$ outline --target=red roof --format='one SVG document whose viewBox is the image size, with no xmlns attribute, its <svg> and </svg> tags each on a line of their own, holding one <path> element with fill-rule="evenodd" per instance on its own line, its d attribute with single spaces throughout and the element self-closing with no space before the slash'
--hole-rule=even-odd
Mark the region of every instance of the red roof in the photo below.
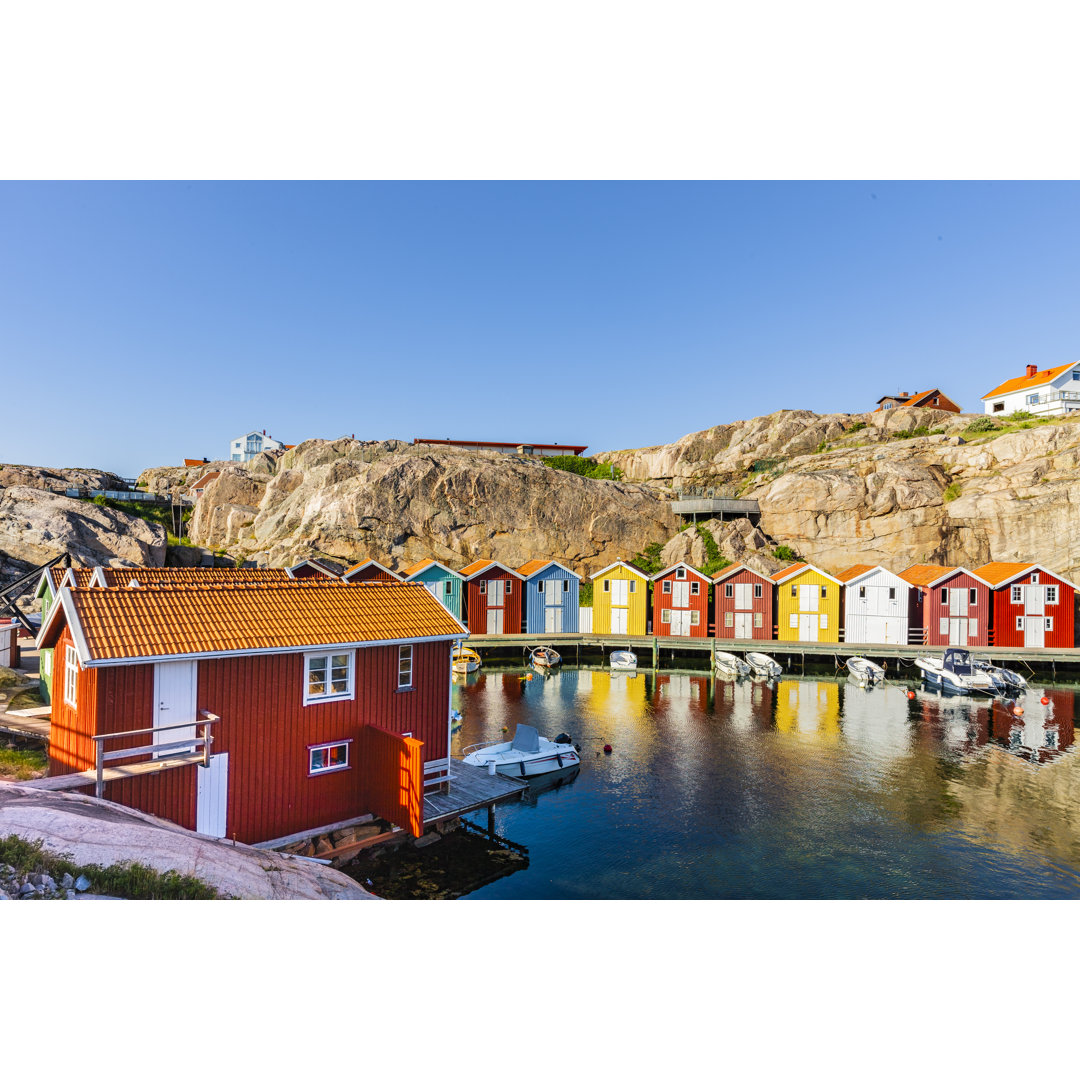
<svg viewBox="0 0 1080 1080">
<path fill-rule="evenodd" d="M 587 449 L 587 445 L 551 444 L 524 441 L 516 443 L 487 440 L 461 440 L 414 438 L 414 445 L 422 444 L 455 446 L 466 448 L 480 448 L 489 447 L 516 448 L 520 446 L 525 446 L 540 450 L 558 450 L 577 455 Z"/>
</svg>

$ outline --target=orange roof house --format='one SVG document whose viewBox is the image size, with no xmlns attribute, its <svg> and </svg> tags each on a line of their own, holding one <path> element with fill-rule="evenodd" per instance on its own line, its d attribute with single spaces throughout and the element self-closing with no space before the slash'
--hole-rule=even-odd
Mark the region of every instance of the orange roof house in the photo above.
<svg viewBox="0 0 1080 1080">
<path fill-rule="evenodd" d="M 1028 411 L 1041 415 L 1063 415 L 1080 410 L 1080 361 L 1040 370 L 1033 364 L 1026 365 L 1025 375 L 1008 379 L 983 396 L 984 410 L 987 414 L 1008 414 L 1015 411 Z"/>
<path fill-rule="evenodd" d="M 875 412 L 883 411 L 903 406 L 920 407 L 960 413 L 962 409 L 939 389 L 934 389 L 913 394 L 906 392 L 900 392 L 895 395 L 887 395 L 878 399 L 878 407 Z"/>
</svg>

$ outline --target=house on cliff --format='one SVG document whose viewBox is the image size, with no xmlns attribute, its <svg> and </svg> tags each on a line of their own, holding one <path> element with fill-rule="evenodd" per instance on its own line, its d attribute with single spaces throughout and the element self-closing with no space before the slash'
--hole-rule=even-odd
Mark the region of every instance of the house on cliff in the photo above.
<svg viewBox="0 0 1080 1080">
<path fill-rule="evenodd" d="M 899 392 L 894 395 L 887 395 L 879 398 L 875 412 L 884 411 L 902 407 L 928 408 L 958 413 L 963 412 L 960 407 L 939 389 L 934 389 L 917 393 Z"/>
<path fill-rule="evenodd" d="M 1008 415 L 1015 411 L 1024 411 L 1040 416 L 1058 416 L 1080 411 L 1080 361 L 1041 370 L 1034 364 L 1026 365 L 1025 374 L 1005 381 L 983 396 L 984 412 L 991 415 L 997 414 Z"/>
<path fill-rule="evenodd" d="M 94 787 L 97 740 L 113 756 L 103 782 L 103 797 L 204 833 L 248 843 L 269 843 L 294 834 L 344 826 L 369 812 L 421 835 L 424 790 L 443 785 L 448 777 L 450 650 L 467 632 L 422 586 L 401 583 L 352 585 L 322 581 L 60 589 L 39 635 L 38 646 L 56 650 L 58 683 L 52 703 L 49 783 Z M 213 741 L 207 753 L 203 739 L 207 725 Z"/>
</svg>

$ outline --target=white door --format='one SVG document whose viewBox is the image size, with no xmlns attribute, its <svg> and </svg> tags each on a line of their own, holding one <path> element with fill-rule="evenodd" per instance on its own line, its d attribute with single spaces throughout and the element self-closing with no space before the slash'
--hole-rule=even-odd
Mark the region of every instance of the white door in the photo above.
<svg viewBox="0 0 1080 1080">
<path fill-rule="evenodd" d="M 502 579 L 497 581 L 488 581 L 487 586 L 487 603 L 488 607 L 501 607 L 504 602 L 504 593 L 505 583 Z"/>
<path fill-rule="evenodd" d="M 687 610 L 672 609 L 671 616 L 670 632 L 671 636 L 690 636 L 691 630 L 691 613 Z"/>
<path fill-rule="evenodd" d="M 226 836 L 228 780 L 228 753 L 222 753 L 210 756 L 208 767 L 198 766 L 196 831 L 209 836 L 222 838 Z"/>
<path fill-rule="evenodd" d="M 735 609 L 744 611 L 752 608 L 752 585 L 749 583 L 736 583 L 734 589 L 734 605 Z"/>
<path fill-rule="evenodd" d="M 734 612 L 734 637 L 737 639 L 749 639 L 753 637 L 753 612 Z"/>
<path fill-rule="evenodd" d="M 815 615 L 799 614 L 799 641 L 818 641 L 818 617 Z"/>
<path fill-rule="evenodd" d="M 611 633 L 626 634 L 628 631 L 628 609 L 624 607 L 620 608 L 611 608 Z M 627 583 L 623 582 L 624 586 Z"/>
<path fill-rule="evenodd" d="M 502 608 L 491 608 L 489 607 L 487 611 L 487 625 L 486 630 L 487 634 L 502 634 L 504 623 L 504 612 Z"/>
<path fill-rule="evenodd" d="M 967 646 L 968 642 L 968 619 L 964 618 L 950 618 L 949 623 L 949 645 Z"/>
<path fill-rule="evenodd" d="M 689 582 L 685 581 L 677 581 L 673 582 L 672 603 L 672 608 L 685 608 L 689 607 Z"/>
<path fill-rule="evenodd" d="M 1033 617 L 1027 616 L 1024 620 L 1024 647 L 1043 647 L 1045 640 L 1045 616 L 1037 616 Z"/>
<path fill-rule="evenodd" d="M 966 589 L 954 588 L 949 590 L 949 607 L 950 615 L 954 617 L 963 616 L 967 616 L 968 600 L 968 593 Z"/>
<path fill-rule="evenodd" d="M 1025 590 L 1025 615 L 1044 615 L 1045 611 L 1045 587 L 1040 585 L 1027 586 Z"/>
<path fill-rule="evenodd" d="M 562 607 L 550 605 L 545 608 L 545 633 L 562 633 Z"/>
<path fill-rule="evenodd" d="M 628 604 L 629 588 L 629 584 L 628 580 L 612 580 L 610 587 L 610 599 L 612 606 L 621 606 L 626 607 Z"/>
<path fill-rule="evenodd" d="M 906 641 L 902 641 L 902 635 L 904 631 L 903 622 L 900 618 L 883 618 L 883 636 L 881 640 L 887 644 L 906 644 Z"/>
<path fill-rule="evenodd" d="M 155 704 L 153 725 L 155 729 L 176 724 L 190 723 L 189 727 L 160 731 L 155 730 L 152 741 L 154 745 L 165 745 L 195 738 L 197 675 L 197 661 L 177 661 L 154 664 L 154 682 Z M 190 751 L 194 746 L 188 745 L 153 753 L 155 758 Z"/>
<path fill-rule="evenodd" d="M 809 612 L 815 612 L 819 610 L 819 601 L 820 587 L 815 584 L 802 584 L 800 587 L 800 611 Z M 810 640 L 803 637 L 802 640 Z M 813 639 L 816 640 L 816 633 Z"/>
</svg>

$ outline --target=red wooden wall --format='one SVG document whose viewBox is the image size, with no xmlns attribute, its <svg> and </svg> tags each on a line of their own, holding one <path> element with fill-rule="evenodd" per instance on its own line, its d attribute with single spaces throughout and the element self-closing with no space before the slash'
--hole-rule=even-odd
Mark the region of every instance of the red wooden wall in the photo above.
<svg viewBox="0 0 1080 1080">
<path fill-rule="evenodd" d="M 696 610 L 699 614 L 699 624 L 690 626 L 689 638 L 705 638 L 709 636 L 709 579 L 687 570 L 685 578 L 677 579 L 677 568 L 673 568 L 670 572 L 656 579 L 653 583 L 652 633 L 657 636 L 673 636 L 671 624 L 663 622 L 661 612 L 666 609 L 673 609 L 674 583 L 691 582 L 698 584 L 699 595 L 693 595 L 691 588 L 687 607 L 682 607 L 678 610 Z M 664 581 L 672 581 L 672 592 L 664 593 Z"/>
<path fill-rule="evenodd" d="M 957 647 L 986 647 L 989 643 L 989 629 L 992 606 L 989 587 L 963 571 L 959 571 L 945 580 L 936 584 L 931 588 L 923 586 L 922 624 L 926 632 L 926 644 L 946 647 L 949 643 L 949 634 L 941 632 L 941 618 L 950 618 L 950 606 L 941 602 L 941 589 L 964 589 L 969 600 L 971 588 L 976 590 L 976 601 L 974 605 L 966 604 L 962 614 L 969 618 L 977 620 L 977 635 Z"/>
<path fill-rule="evenodd" d="M 735 635 L 735 626 L 725 626 L 725 613 L 735 613 L 735 584 L 762 585 L 762 596 L 755 599 L 751 588 L 752 612 L 762 614 L 762 627 L 753 627 L 751 640 L 772 640 L 774 636 L 774 582 L 745 568 L 714 584 L 715 636 L 719 638 L 733 639 Z M 732 597 L 726 596 L 726 585 L 732 585 Z"/>
<path fill-rule="evenodd" d="M 1058 589 L 1058 602 L 1053 605 L 1046 605 L 1045 615 L 1053 619 L 1053 628 L 1045 632 L 1044 648 L 1074 648 L 1074 617 L 1075 589 L 1071 584 L 1045 571 L 1035 570 L 1039 575 L 1039 585 L 1056 585 Z M 1016 618 L 1024 614 L 1025 606 L 1024 601 L 1013 605 L 1011 589 L 1013 585 L 1031 585 L 1031 571 L 993 590 L 993 637 L 995 646 L 1024 647 L 1024 631 L 1016 629 Z"/>
<path fill-rule="evenodd" d="M 348 576 L 346 580 L 350 583 L 358 583 L 372 581 L 398 583 L 402 580 L 377 567 L 369 566 L 361 570 L 356 572 Z"/>
<path fill-rule="evenodd" d="M 504 592 L 504 603 L 503 632 L 509 634 L 520 633 L 522 629 L 522 595 L 525 585 L 523 581 L 494 566 L 466 583 L 466 625 L 471 633 L 487 634 L 487 593 L 480 593 L 480 581 L 501 580 L 508 583 L 511 590 L 508 594 Z"/>
</svg>

